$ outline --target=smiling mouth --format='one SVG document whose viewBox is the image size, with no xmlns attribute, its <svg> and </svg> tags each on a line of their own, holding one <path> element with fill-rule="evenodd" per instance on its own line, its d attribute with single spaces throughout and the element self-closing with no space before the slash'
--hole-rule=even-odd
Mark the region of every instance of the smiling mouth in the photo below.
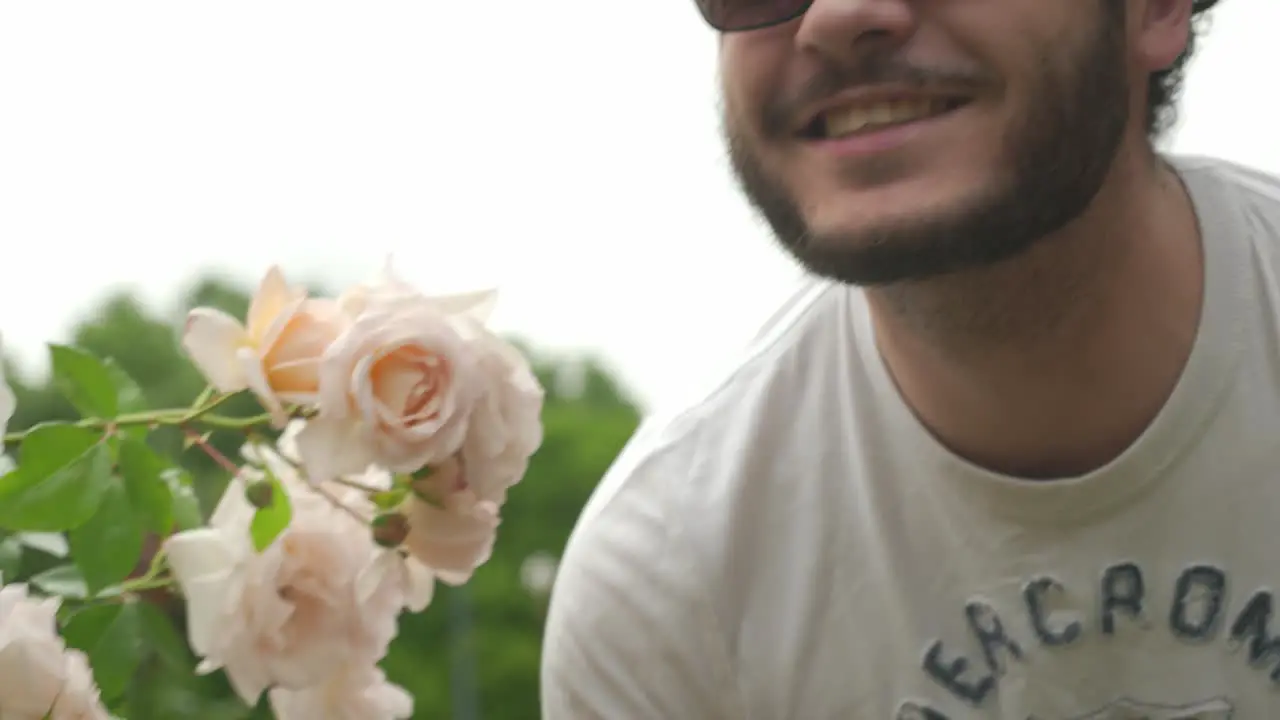
<svg viewBox="0 0 1280 720">
<path fill-rule="evenodd" d="M 802 137 L 811 140 L 830 140 L 871 133 L 892 127 L 935 118 L 951 113 L 969 103 L 971 99 L 960 97 L 932 97 L 928 98 L 905 98 L 852 104 L 829 109 L 818 114 L 801 132 Z"/>
</svg>

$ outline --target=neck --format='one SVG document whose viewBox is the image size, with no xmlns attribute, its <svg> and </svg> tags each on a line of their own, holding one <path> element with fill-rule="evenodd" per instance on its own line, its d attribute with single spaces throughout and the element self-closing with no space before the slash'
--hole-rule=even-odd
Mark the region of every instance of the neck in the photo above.
<svg viewBox="0 0 1280 720">
<path fill-rule="evenodd" d="M 880 352 L 906 401 L 931 432 L 954 452 L 990 470 L 1023 477 L 1046 478 L 1079 475 L 1102 466 L 1123 452 L 1147 427 L 1168 398 L 1190 354 L 1198 326 L 1203 284 L 1203 266 L 1197 221 L 1187 193 L 1173 171 L 1144 152 L 1119 157 L 1101 192 L 1084 215 L 1016 260 L 939 279 L 872 289 L 868 294 Z"/>
</svg>

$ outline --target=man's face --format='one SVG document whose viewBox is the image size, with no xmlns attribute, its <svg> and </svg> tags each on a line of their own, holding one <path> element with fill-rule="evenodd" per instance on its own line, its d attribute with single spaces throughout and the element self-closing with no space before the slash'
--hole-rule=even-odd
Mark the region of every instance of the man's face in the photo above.
<svg viewBox="0 0 1280 720">
<path fill-rule="evenodd" d="M 805 15 L 784 25 L 722 36 L 721 53 L 725 129 L 733 165 L 748 198 L 761 211 L 787 249 L 810 270 L 849 283 L 871 285 L 923 279 L 1011 258 L 1076 217 L 1088 206 L 1106 178 L 1129 125 L 1131 103 L 1124 0 L 817 0 Z"/>
</svg>

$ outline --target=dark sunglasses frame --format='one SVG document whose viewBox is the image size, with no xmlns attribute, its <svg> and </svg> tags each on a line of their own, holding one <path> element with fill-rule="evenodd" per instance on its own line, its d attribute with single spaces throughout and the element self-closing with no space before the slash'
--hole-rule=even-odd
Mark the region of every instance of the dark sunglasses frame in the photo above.
<svg viewBox="0 0 1280 720">
<path fill-rule="evenodd" d="M 796 7 L 788 8 L 784 7 L 778 15 L 760 16 L 755 19 L 735 24 L 717 17 L 715 7 L 731 6 L 740 0 L 694 0 L 705 22 L 715 30 L 722 33 L 736 33 L 766 28 L 786 23 L 799 17 L 809 10 L 815 0 L 790 0 Z M 1193 14 L 1204 12 L 1216 5 L 1220 0 L 1194 0 L 1192 7 Z"/>
</svg>

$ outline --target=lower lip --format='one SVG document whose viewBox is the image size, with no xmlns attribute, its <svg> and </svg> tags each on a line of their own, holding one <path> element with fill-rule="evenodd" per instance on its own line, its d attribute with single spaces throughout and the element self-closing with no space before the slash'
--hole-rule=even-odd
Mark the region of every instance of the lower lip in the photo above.
<svg viewBox="0 0 1280 720">
<path fill-rule="evenodd" d="M 811 141 L 814 146 L 823 152 L 841 157 L 854 157 L 875 155 L 898 149 L 928 130 L 949 119 L 963 108 L 958 108 L 934 116 L 869 132 L 859 133 L 843 137 Z"/>
</svg>

